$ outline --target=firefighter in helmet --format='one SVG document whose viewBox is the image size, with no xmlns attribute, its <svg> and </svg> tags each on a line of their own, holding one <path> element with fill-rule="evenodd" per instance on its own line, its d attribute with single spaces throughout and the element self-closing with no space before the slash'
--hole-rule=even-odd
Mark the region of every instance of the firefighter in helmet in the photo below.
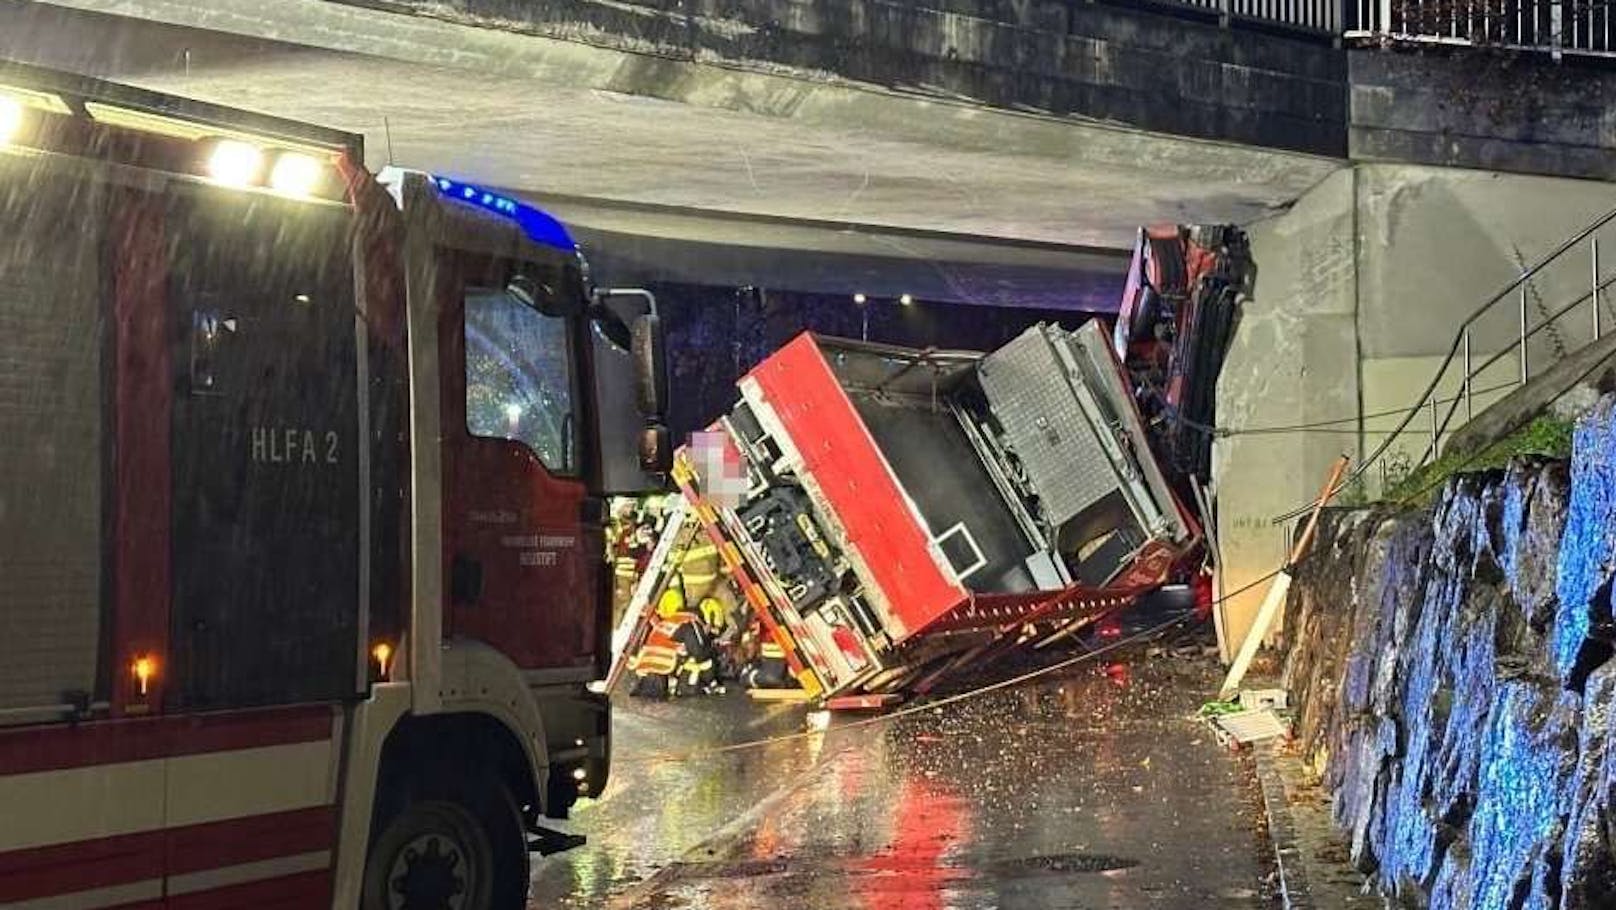
<svg viewBox="0 0 1616 910">
<path fill-rule="evenodd" d="M 657 615 L 644 643 L 630 660 L 629 666 L 639 677 L 633 690 L 634 694 L 652 696 L 662 695 L 701 694 L 719 691 L 716 656 L 713 637 L 705 626 L 700 616 L 687 610 L 684 578 L 676 572 L 658 599 Z"/>
</svg>

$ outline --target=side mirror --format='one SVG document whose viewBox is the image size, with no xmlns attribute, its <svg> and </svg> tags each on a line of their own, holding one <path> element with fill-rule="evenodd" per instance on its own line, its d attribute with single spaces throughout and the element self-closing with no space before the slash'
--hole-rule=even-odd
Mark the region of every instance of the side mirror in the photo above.
<svg viewBox="0 0 1616 910">
<path fill-rule="evenodd" d="M 641 433 L 639 451 L 641 471 L 656 474 L 666 474 L 672 470 L 673 462 L 673 451 L 670 433 L 666 426 L 656 423 L 645 428 Z"/>
<path fill-rule="evenodd" d="M 643 416 L 655 420 L 665 415 L 668 402 L 668 381 L 666 367 L 665 341 L 659 317 L 653 313 L 637 317 L 632 328 L 632 353 L 635 372 L 638 406 Z"/>
</svg>

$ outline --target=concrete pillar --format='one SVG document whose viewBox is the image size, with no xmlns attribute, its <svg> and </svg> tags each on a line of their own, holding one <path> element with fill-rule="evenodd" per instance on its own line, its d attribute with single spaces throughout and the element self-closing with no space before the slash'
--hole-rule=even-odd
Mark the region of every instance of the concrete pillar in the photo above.
<svg viewBox="0 0 1616 910">
<path fill-rule="evenodd" d="M 1271 524 L 1271 518 L 1310 498 L 1324 480 L 1329 464 L 1344 448 L 1355 453 L 1358 392 L 1354 310 L 1357 302 L 1353 222 L 1353 172 L 1344 168 L 1326 179 L 1283 214 L 1248 226 L 1258 273 L 1253 298 L 1246 307 L 1219 384 L 1217 421 L 1221 427 L 1251 430 L 1344 418 L 1348 420 L 1329 432 L 1237 435 L 1215 442 L 1213 480 L 1218 496 L 1223 592 L 1244 588 L 1282 563 L 1288 546 L 1287 528 Z M 1226 661 L 1244 637 L 1266 588 L 1260 584 L 1223 604 Z"/>
</svg>

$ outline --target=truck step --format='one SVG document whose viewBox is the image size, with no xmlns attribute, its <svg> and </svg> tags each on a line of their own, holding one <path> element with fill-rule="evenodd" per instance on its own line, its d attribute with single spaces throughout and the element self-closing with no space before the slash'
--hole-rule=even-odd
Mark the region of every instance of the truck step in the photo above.
<svg viewBox="0 0 1616 910">
<path fill-rule="evenodd" d="M 585 835 L 571 834 L 550 829 L 538 828 L 528 846 L 529 852 L 536 852 L 543 856 L 553 855 L 582 846 L 588 841 Z"/>
</svg>

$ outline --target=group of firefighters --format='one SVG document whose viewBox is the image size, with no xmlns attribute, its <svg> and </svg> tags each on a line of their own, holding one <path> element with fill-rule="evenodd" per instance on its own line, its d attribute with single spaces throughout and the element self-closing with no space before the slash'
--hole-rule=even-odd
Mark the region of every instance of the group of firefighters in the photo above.
<svg viewBox="0 0 1616 910">
<path fill-rule="evenodd" d="M 725 693 L 727 683 L 736 682 L 753 689 L 778 689 L 794 687 L 781 646 L 761 631 L 742 598 L 737 598 L 716 546 L 704 540 L 693 526 L 684 530 L 664 569 L 667 576 L 656 599 L 656 616 L 639 648 L 629 655 L 627 665 L 634 678 L 631 694 L 644 697 L 671 697 Z M 612 546 L 617 583 L 616 610 L 625 609 L 638 579 L 650 569 L 651 555 L 668 519 L 673 521 L 664 499 L 622 500 L 613 511 Z"/>
</svg>

